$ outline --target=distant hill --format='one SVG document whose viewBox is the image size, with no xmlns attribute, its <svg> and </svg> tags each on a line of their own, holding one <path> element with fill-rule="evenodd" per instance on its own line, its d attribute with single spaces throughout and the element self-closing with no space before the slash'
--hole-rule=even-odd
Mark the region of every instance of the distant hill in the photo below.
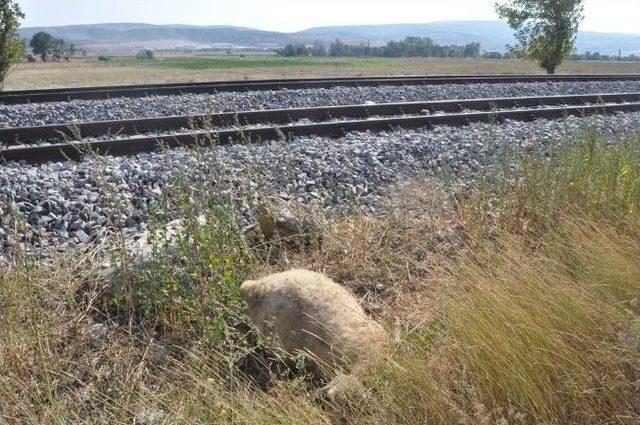
<svg viewBox="0 0 640 425">
<path fill-rule="evenodd" d="M 435 41 L 442 44 L 465 44 L 473 42 L 480 42 L 485 50 L 503 51 L 506 45 L 514 42 L 511 29 L 502 21 L 441 21 L 422 24 L 408 24 L 349 26 L 326 27 L 312 28 L 299 33 L 302 37 L 312 39 L 324 39 L 341 38 L 353 40 L 389 41 L 398 40 L 408 36 L 430 37 Z M 625 56 L 633 53 L 640 54 L 640 35 L 590 32 L 580 32 L 576 45 L 578 52 L 597 51 L 603 54 L 617 54 L 620 48 Z"/>
<path fill-rule="evenodd" d="M 101 24 L 52 27 L 25 28 L 20 31 L 24 37 L 30 37 L 38 31 L 47 31 L 54 35 L 84 46 L 109 49 L 147 47 L 152 48 L 171 48 L 191 46 L 195 48 L 210 47 L 233 47 L 271 48 L 293 42 L 329 41 L 337 38 L 351 42 L 368 42 L 379 44 L 412 36 L 429 37 L 439 43 L 456 44 L 480 42 L 485 50 L 503 51 L 506 44 L 513 42 L 512 31 L 506 24 L 500 21 L 442 21 L 422 24 L 368 25 L 352 26 L 318 27 L 295 33 L 281 33 L 241 27 L 225 26 L 156 25 L 142 24 Z M 603 54 L 617 54 L 620 49 L 624 55 L 635 53 L 640 55 L 640 35 L 588 32 L 580 32 L 577 42 L 577 52 L 598 51 Z"/>
<path fill-rule="evenodd" d="M 441 44 L 465 44 L 473 42 L 480 42 L 486 50 L 503 50 L 505 45 L 513 41 L 512 31 L 507 25 L 497 21 L 443 21 L 423 24 L 399 24 L 326 27 L 312 28 L 299 33 L 302 37 L 323 39 L 342 38 L 356 40 L 387 41 L 396 41 L 409 36 L 428 37 Z"/>
<path fill-rule="evenodd" d="M 22 36 L 29 38 L 38 31 L 47 31 L 55 36 L 83 46 L 99 48 L 145 47 L 152 48 L 173 48 L 189 46 L 197 48 L 202 47 L 223 47 L 227 46 L 248 47 L 272 47 L 284 45 L 292 39 L 288 34 L 258 30 L 249 28 L 228 26 L 157 25 L 131 23 L 122 23 L 118 24 L 102 24 L 49 27 L 35 27 L 25 28 L 20 30 Z"/>
</svg>

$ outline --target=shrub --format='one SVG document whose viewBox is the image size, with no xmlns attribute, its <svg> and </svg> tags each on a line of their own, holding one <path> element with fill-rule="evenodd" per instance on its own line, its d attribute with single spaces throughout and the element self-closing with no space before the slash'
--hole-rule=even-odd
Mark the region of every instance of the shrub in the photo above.
<svg viewBox="0 0 640 425">
<path fill-rule="evenodd" d="M 120 317 L 137 322 L 175 340 L 196 342 L 217 347 L 238 343 L 241 336 L 235 326 L 243 323 L 244 306 L 240 291 L 240 285 L 248 276 L 253 261 L 243 234 L 236 224 L 235 211 L 231 205 L 217 197 L 194 204 L 194 200 L 180 196 L 171 206 L 181 213 L 182 218 L 179 224 L 169 231 L 165 224 L 164 212 L 158 214 L 150 232 L 150 242 L 152 246 L 152 258 L 146 263 L 129 266 L 130 261 L 122 261 L 123 266 L 116 281 L 114 303 L 121 312 Z M 202 215 L 194 215 L 192 211 L 199 211 Z"/>
<path fill-rule="evenodd" d="M 143 49 L 136 55 L 136 59 L 141 60 L 153 60 L 154 58 L 154 53 L 152 50 L 148 49 Z"/>
<path fill-rule="evenodd" d="M 110 61 L 112 58 L 109 56 L 104 55 L 100 55 L 98 58 L 99 61 Z"/>
</svg>

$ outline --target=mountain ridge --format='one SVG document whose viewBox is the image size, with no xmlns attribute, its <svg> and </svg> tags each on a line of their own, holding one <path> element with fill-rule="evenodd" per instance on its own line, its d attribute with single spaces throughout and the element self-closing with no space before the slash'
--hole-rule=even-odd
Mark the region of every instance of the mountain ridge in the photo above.
<svg viewBox="0 0 640 425">
<path fill-rule="evenodd" d="M 123 46 L 136 47 L 165 48 L 192 47 L 196 48 L 215 47 L 246 47 L 268 49 L 295 42 L 308 43 L 316 41 L 327 42 L 337 38 L 350 42 L 370 42 L 375 45 L 402 39 L 408 36 L 428 37 L 441 44 L 465 44 L 473 42 L 480 42 L 485 50 L 503 51 L 506 45 L 513 42 L 512 30 L 502 21 L 479 21 L 440 21 L 425 23 L 403 24 L 327 26 L 310 28 L 302 31 L 291 33 L 261 30 L 247 27 L 224 25 L 201 26 L 184 24 L 160 25 L 140 23 L 116 23 L 71 25 L 52 27 L 28 27 L 20 30 L 22 36 L 28 38 L 38 31 L 47 31 L 58 37 L 89 47 L 104 48 Z M 600 32 L 580 31 L 576 45 L 578 52 L 591 51 L 598 51 L 603 54 L 616 55 L 620 50 L 623 55 L 640 54 L 640 34 L 606 33 Z"/>
</svg>

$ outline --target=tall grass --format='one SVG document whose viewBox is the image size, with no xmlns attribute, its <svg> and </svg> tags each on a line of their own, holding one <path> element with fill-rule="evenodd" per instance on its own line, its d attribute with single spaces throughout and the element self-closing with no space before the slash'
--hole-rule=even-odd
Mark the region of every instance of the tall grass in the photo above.
<svg viewBox="0 0 640 425">
<path fill-rule="evenodd" d="M 637 215 L 640 209 L 640 150 L 637 137 L 620 140 L 609 140 L 595 132 L 586 130 L 565 144 L 546 153 L 533 155 L 524 158 L 515 174 L 510 170 L 501 171 L 498 187 L 485 191 L 466 204 L 465 213 L 470 213 L 469 221 L 475 226 L 482 223 L 516 232 L 538 235 L 552 229 L 563 216 L 584 215 L 613 222 Z"/>
<path fill-rule="evenodd" d="M 181 186 L 156 214 L 157 225 L 152 226 L 153 256 L 142 264 L 122 251 L 108 291 L 88 291 L 99 277 L 92 253 L 72 260 L 37 266 L 28 260 L 0 271 L 0 421 L 10 423 L 129 423 L 142 421 L 150 411 L 163 423 L 415 423 L 435 424 L 640 423 L 640 143 L 636 140 L 610 142 L 588 134 L 544 156 L 528 156 L 502 183 L 457 204 L 424 182 L 405 188 L 398 204 L 383 219 L 358 215 L 336 219 L 324 227 L 321 247 L 265 259 L 251 246 L 235 223 L 232 202 L 208 189 L 216 186 Z M 276 343 L 251 332 L 237 288 L 246 277 L 296 266 L 323 271 L 354 290 L 384 320 L 394 339 L 381 362 L 354 367 L 350 391 L 337 403 L 328 405 L 304 375 L 304 359 L 289 356 Z M 182 219 L 180 230 L 169 242 L 162 228 L 177 213 Z"/>
<path fill-rule="evenodd" d="M 588 422 L 610 419 L 618 414 L 623 416 L 637 409 L 638 349 L 633 337 L 638 311 L 634 306 L 640 294 L 640 253 L 638 220 L 628 223 L 631 228 L 622 234 L 610 226 L 588 221 L 567 219 L 562 228 L 563 235 L 545 243 L 533 253 L 526 244 L 510 235 L 503 236 L 485 252 L 475 252 L 457 265 L 450 276 L 452 295 L 444 305 L 447 336 L 454 342 L 447 349 L 446 363 L 466 371 L 458 376 L 468 397 L 474 397 L 491 412 L 509 409 L 524 413 L 538 421 Z"/>
</svg>

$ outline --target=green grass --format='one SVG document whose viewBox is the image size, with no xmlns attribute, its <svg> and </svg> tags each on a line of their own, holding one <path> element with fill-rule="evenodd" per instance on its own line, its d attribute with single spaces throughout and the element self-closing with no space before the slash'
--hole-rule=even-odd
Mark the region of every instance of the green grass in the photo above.
<svg viewBox="0 0 640 425">
<path fill-rule="evenodd" d="M 477 223 L 488 221 L 489 227 L 497 225 L 512 232 L 540 235 L 554 230 L 559 221 L 566 215 L 586 215 L 593 218 L 609 220 L 615 222 L 624 222 L 628 217 L 637 215 L 640 210 L 640 153 L 637 136 L 631 136 L 627 139 L 617 140 L 611 146 L 609 140 L 591 131 L 586 131 L 565 142 L 562 146 L 544 154 L 530 155 L 522 159 L 518 171 L 514 174 L 510 169 L 497 171 L 498 187 L 486 188 L 469 206 L 473 216 L 468 219 Z"/>
<path fill-rule="evenodd" d="M 334 59 L 330 58 L 290 58 L 270 56 L 249 55 L 243 58 L 236 56 L 221 57 L 165 58 L 159 58 L 148 61 L 144 61 L 133 59 L 124 59 L 114 60 L 113 64 L 123 66 L 157 67 L 171 69 L 196 70 L 216 69 L 257 68 L 302 67 L 314 67 L 318 66 L 323 67 L 341 67 L 362 62 L 363 60 L 338 58 Z M 374 60 L 372 63 L 379 62 Z"/>
</svg>

